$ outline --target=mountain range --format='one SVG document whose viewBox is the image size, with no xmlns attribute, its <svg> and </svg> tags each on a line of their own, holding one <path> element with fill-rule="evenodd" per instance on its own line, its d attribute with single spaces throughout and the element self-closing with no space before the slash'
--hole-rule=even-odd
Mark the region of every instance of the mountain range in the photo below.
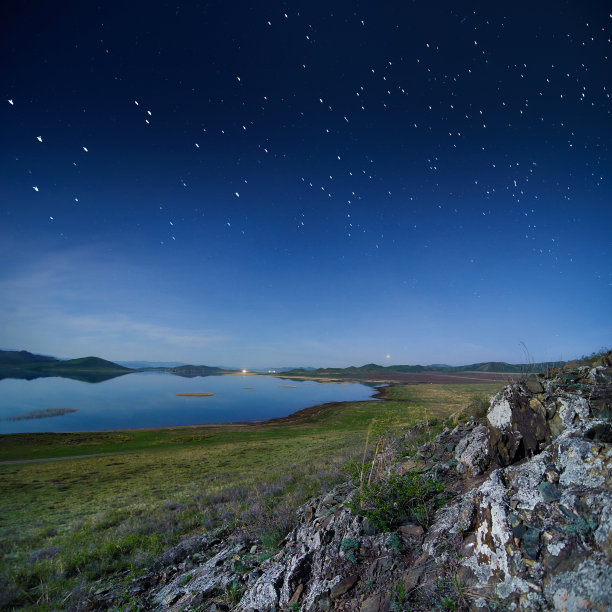
<svg viewBox="0 0 612 612">
<path fill-rule="evenodd" d="M 161 365 L 155 365 L 151 362 L 123 362 L 123 365 L 93 356 L 66 360 L 61 360 L 54 357 L 34 354 L 27 351 L 10 351 L 0 350 L 0 378 L 14 378 L 31 379 L 41 377 L 59 376 L 92 382 L 98 382 L 137 371 L 168 372 L 179 376 L 190 377 L 215 375 L 236 371 L 231 369 L 201 365 L 177 364 L 177 362 L 157 362 Z M 509 364 L 505 362 L 483 362 L 460 366 L 451 366 L 443 364 L 423 365 L 397 365 L 383 366 L 373 363 L 366 364 L 358 367 L 352 366 L 345 368 L 297 368 L 293 369 L 279 368 L 275 371 L 286 376 L 306 376 L 332 378 L 365 378 L 378 375 L 391 374 L 434 372 L 448 373 L 473 372 L 506 373 L 537 372 L 562 366 L 565 362 L 558 361 L 524 364 Z M 143 367 L 125 367 L 126 363 L 132 365 L 148 364 Z"/>
<path fill-rule="evenodd" d="M 354 377 L 359 378 L 379 374 L 389 374 L 435 372 L 449 373 L 470 372 L 509 373 L 534 372 L 541 372 L 551 368 L 555 368 L 563 366 L 565 362 L 556 361 L 522 364 L 511 364 L 504 362 L 483 362 L 460 366 L 452 366 L 440 364 L 430 365 L 397 365 L 383 366 L 373 363 L 368 364 L 358 367 L 352 366 L 345 368 L 335 368 L 297 369 L 283 372 L 283 375 L 326 377 L 334 378 Z"/>
</svg>

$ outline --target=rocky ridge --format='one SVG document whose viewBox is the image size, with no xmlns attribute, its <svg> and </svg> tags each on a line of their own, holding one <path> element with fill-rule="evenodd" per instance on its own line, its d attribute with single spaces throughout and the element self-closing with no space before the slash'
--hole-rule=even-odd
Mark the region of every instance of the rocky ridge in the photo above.
<svg viewBox="0 0 612 612">
<path fill-rule="evenodd" d="M 235 534 L 213 532 L 186 541 L 165 555 L 151 573 L 133 583 L 132 593 L 141 608 L 155 610 L 237 610 L 245 612 L 280 610 L 357 610 L 363 612 L 443 609 L 466 610 L 612 610 L 612 368 L 600 366 L 558 371 L 548 376 L 532 375 L 507 387 L 492 399 L 485 417 L 471 417 L 422 444 L 414 456 L 405 456 L 406 443 L 427 433 L 426 423 L 411 429 L 377 457 L 378 481 L 409 474 L 438 481 L 443 491 L 433 496 L 437 505 L 445 504 L 429 516 L 398 512 L 390 531 L 382 531 L 362 512 L 354 512 L 360 487 L 350 481 L 299 508 L 295 527 L 284 540 L 280 552 L 262 561 L 259 543 Z M 99 592 L 96 605 L 112 604 L 111 594 Z"/>
</svg>

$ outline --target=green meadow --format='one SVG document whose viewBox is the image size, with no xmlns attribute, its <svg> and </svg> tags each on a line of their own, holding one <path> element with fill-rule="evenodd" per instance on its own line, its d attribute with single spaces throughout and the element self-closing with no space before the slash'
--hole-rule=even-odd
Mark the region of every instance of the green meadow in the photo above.
<svg viewBox="0 0 612 612">
<path fill-rule="evenodd" d="M 376 437 L 427 420 L 440 423 L 459 409 L 502 388 L 503 383 L 465 385 L 396 385 L 383 389 L 386 400 L 330 404 L 302 411 L 285 418 L 263 423 L 215 425 L 160 429 L 66 434 L 17 434 L 0 436 L 0 607 L 15 609 L 68 609 L 82 606 L 90 590 L 111 582 L 128 585 L 132 578 L 145 572 L 162 551 L 185 537 L 218 527 L 241 530 L 260 541 L 271 553 L 291 527 L 296 506 L 348 477 L 351 465 L 361 460 L 368 429 L 375 431 L 369 442 L 373 445 Z"/>
</svg>

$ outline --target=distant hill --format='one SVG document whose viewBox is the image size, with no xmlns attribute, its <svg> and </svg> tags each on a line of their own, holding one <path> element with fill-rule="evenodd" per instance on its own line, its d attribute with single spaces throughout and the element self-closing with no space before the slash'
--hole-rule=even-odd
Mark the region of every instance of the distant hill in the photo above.
<svg viewBox="0 0 612 612">
<path fill-rule="evenodd" d="M 292 367 L 271 368 L 267 368 L 260 371 L 267 372 L 273 370 L 278 373 L 290 371 L 295 370 L 311 371 L 317 369 L 313 367 L 304 367 L 294 366 Z"/>
<path fill-rule="evenodd" d="M 100 358 L 92 356 L 73 359 L 62 361 L 55 361 L 43 366 L 46 369 L 58 370 L 87 371 L 118 371 L 127 373 L 134 370 L 130 369 L 113 362 Z"/>
<path fill-rule="evenodd" d="M 141 371 L 166 372 L 174 374 L 178 376 L 187 377 L 195 377 L 215 375 L 236 371 L 237 370 L 229 370 L 224 368 L 201 365 L 179 365 L 174 367 L 148 367 L 138 369 Z"/>
<path fill-rule="evenodd" d="M 358 367 L 352 366 L 345 368 L 319 368 L 310 370 L 298 369 L 283 372 L 283 375 L 324 377 L 335 378 L 361 378 L 377 375 L 407 373 L 440 372 L 452 373 L 461 372 L 519 373 L 524 372 L 540 372 L 550 368 L 562 367 L 565 362 L 547 362 L 528 364 L 509 364 L 505 362 L 484 362 L 461 366 L 433 365 L 426 366 L 418 365 L 399 365 L 383 366 L 372 363 Z"/>
<path fill-rule="evenodd" d="M 201 365 L 193 366 L 195 365 L 184 365 L 171 368 L 169 371 L 176 375 L 187 377 L 207 376 L 209 375 L 220 374 L 226 371 L 218 367 L 213 367 Z"/>
<path fill-rule="evenodd" d="M 458 372 L 491 372 L 506 373 L 529 372 L 542 372 L 548 369 L 561 367 L 566 363 L 562 361 L 556 361 L 554 362 L 543 362 L 527 364 L 509 364 L 505 362 L 487 362 L 472 364 L 471 365 L 441 368 L 441 371 Z"/>
<path fill-rule="evenodd" d="M 25 350 L 19 351 L 12 351 L 0 350 L 0 364 L 20 364 L 37 363 L 58 361 L 56 358 L 47 356 L 33 354 Z"/>
<path fill-rule="evenodd" d="M 122 366 L 132 369 L 159 368 L 170 368 L 179 366 L 186 365 L 185 362 L 167 362 L 159 361 L 161 362 L 145 361 L 117 361 L 116 363 Z"/>
<path fill-rule="evenodd" d="M 91 382 L 100 382 L 134 371 L 113 362 L 92 356 L 67 360 L 60 360 L 53 357 L 33 354 L 27 351 L 0 351 L 0 378 L 15 378 L 31 380 L 36 378 L 58 376 Z"/>
</svg>

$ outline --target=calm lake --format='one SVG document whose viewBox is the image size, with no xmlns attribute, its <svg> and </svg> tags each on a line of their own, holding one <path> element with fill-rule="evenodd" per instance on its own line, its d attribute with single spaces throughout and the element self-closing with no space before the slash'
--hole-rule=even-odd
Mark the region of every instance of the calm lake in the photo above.
<svg viewBox="0 0 612 612">
<path fill-rule="evenodd" d="M 58 377 L 27 380 L 5 379 L 0 381 L 0 433 L 45 432 L 69 432 L 175 426 L 225 422 L 265 420 L 288 415 L 300 409 L 328 402 L 369 400 L 375 389 L 362 384 L 322 384 L 311 381 L 296 381 L 265 376 L 228 375 L 188 378 L 166 373 L 134 373 L 99 383 L 89 383 Z M 208 397 L 178 397 L 176 393 L 214 393 Z M 28 418 L 42 411 L 57 415 L 43 418 Z"/>
</svg>

